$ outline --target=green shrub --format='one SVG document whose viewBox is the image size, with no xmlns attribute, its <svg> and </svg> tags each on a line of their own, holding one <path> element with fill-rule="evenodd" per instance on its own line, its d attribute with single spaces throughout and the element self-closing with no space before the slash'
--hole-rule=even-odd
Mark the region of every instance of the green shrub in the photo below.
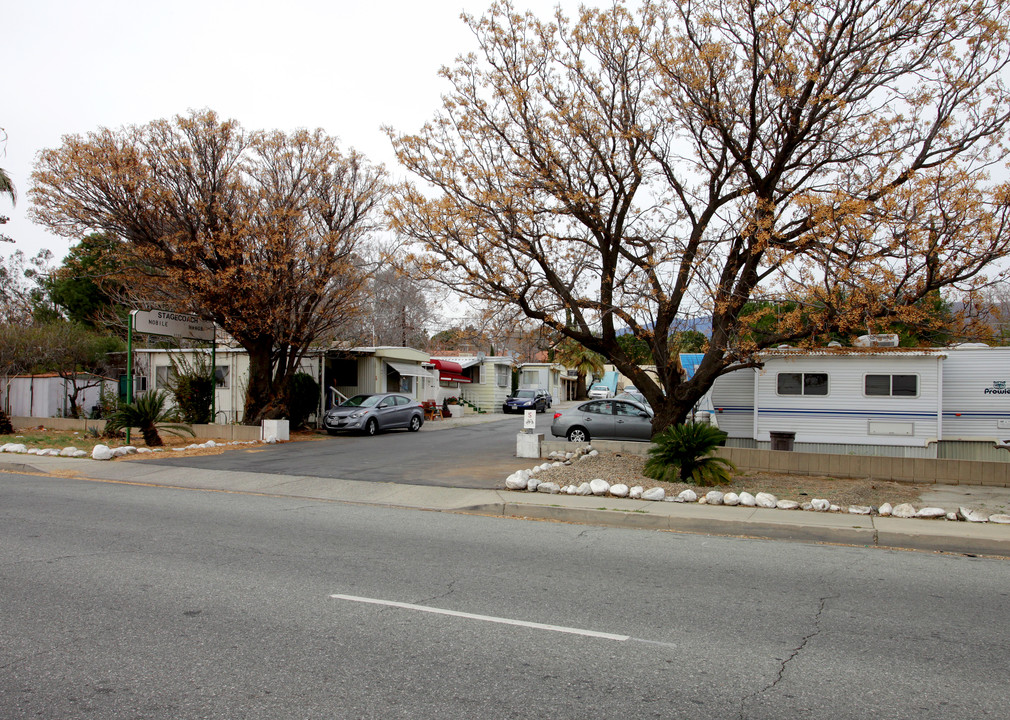
<svg viewBox="0 0 1010 720">
<path fill-rule="evenodd" d="M 319 385 L 311 375 L 299 372 L 292 377 L 290 389 L 289 409 L 290 429 L 298 429 L 304 426 L 309 418 L 318 408 L 320 390 Z"/>
<path fill-rule="evenodd" d="M 194 424 L 206 424 L 211 422 L 211 415 L 212 399 L 214 388 L 214 379 L 210 374 L 189 374 L 177 375 L 171 385 L 171 389 L 177 406 L 181 414 L 183 422 Z"/>
<path fill-rule="evenodd" d="M 670 426 L 653 438 L 654 445 L 649 451 L 649 458 L 643 468 L 644 475 L 657 480 L 671 482 L 684 482 L 704 486 L 727 484 L 736 468 L 729 460 L 710 454 L 728 437 L 725 432 L 711 425 L 698 423 L 687 423 Z"/>
</svg>

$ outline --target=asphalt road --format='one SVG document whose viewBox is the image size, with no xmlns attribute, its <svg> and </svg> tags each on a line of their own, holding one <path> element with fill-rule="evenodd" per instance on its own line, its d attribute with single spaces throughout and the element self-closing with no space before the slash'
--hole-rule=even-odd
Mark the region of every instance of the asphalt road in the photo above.
<svg viewBox="0 0 1010 720">
<path fill-rule="evenodd" d="M 462 488 L 493 488 L 503 486 L 504 478 L 516 470 L 530 467 L 532 460 L 515 458 L 516 435 L 522 428 L 523 416 L 512 414 L 489 422 L 437 430 L 437 423 L 429 423 L 418 433 L 396 430 L 369 436 L 350 434 L 331 437 L 324 435 L 313 441 L 280 444 L 205 456 L 145 458 L 145 462 L 214 470 L 230 470 L 382 482 L 394 482 Z M 549 437 L 553 411 L 537 414 L 537 431 Z"/>
<path fill-rule="evenodd" d="M 707 537 L 444 514 L 229 493 L 178 490 L 0 473 L 0 717 L 13 719 L 348 718 L 899 718 L 1006 717 L 1006 610 L 1010 593 L 1010 563 L 988 559 Z"/>
</svg>

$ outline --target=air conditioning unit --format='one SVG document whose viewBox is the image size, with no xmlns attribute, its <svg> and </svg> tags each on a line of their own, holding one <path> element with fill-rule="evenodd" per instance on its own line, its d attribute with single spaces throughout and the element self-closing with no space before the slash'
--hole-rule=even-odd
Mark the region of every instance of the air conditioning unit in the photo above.
<svg viewBox="0 0 1010 720">
<path fill-rule="evenodd" d="M 898 347 L 899 343 L 899 338 L 897 334 L 872 334 L 870 335 L 864 335 L 857 338 L 853 344 L 857 347 Z"/>
</svg>

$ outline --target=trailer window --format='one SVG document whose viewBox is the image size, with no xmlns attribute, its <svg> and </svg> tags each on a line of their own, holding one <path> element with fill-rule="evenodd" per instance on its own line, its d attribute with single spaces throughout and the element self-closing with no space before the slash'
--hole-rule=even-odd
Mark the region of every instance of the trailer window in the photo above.
<svg viewBox="0 0 1010 720">
<path fill-rule="evenodd" d="M 874 374 L 865 376 L 864 383 L 864 391 L 867 396 L 900 397 L 914 397 L 918 395 L 918 376 L 909 374 Z"/>
<path fill-rule="evenodd" d="M 828 392 L 828 375 L 824 373 L 778 373 L 777 378 L 778 394 L 783 395 L 826 396 Z"/>
</svg>

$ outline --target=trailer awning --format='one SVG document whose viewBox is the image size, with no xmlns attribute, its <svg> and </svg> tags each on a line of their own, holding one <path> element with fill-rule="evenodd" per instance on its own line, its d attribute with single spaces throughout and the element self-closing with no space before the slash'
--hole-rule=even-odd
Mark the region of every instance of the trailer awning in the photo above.
<svg viewBox="0 0 1010 720">
<path fill-rule="evenodd" d="M 462 366 L 458 363 L 450 361 L 433 359 L 432 362 L 438 372 L 440 381 L 464 383 L 470 383 L 473 381 L 467 376 L 462 374 Z"/>
<path fill-rule="evenodd" d="M 402 376 L 409 376 L 433 379 L 433 375 L 418 365 L 402 362 L 386 360 L 386 364 Z"/>
</svg>

